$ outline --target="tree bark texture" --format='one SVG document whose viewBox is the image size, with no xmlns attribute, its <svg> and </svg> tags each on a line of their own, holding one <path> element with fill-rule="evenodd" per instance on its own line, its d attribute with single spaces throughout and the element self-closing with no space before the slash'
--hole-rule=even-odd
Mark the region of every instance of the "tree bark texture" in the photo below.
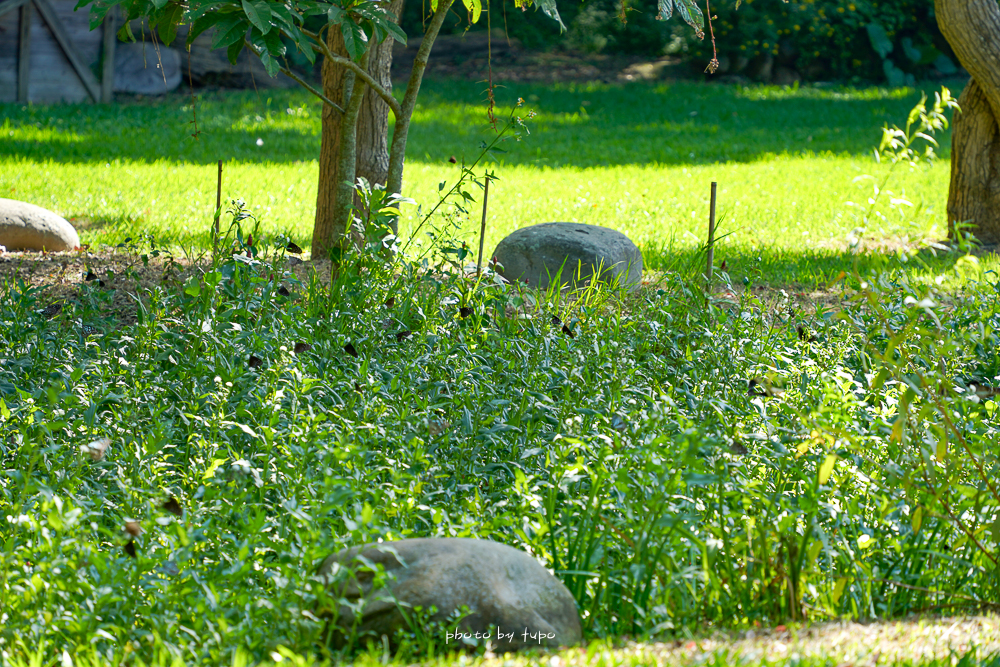
<svg viewBox="0 0 1000 667">
<path fill-rule="evenodd" d="M 373 185 L 377 184 L 386 185 L 389 169 L 388 140 L 388 124 L 389 108 L 385 101 L 369 88 L 366 90 L 360 113 L 357 134 L 357 177 L 363 177 Z M 369 59 L 368 71 L 377 82 L 387 90 L 392 91 L 391 71 L 393 40 L 390 38 L 381 43 L 373 45 Z M 387 8 L 398 19 L 403 9 L 403 0 L 392 0 Z"/>
<path fill-rule="evenodd" d="M 940 30 L 954 50 L 959 61 L 972 77 L 959 98 L 960 111 L 953 118 L 951 177 L 947 207 L 949 235 L 954 237 L 954 223 L 971 222 L 975 228 L 975 236 L 985 244 L 1000 243 L 1000 129 L 997 121 L 1000 117 L 1000 5 L 994 0 L 935 0 L 935 13 Z"/>
<path fill-rule="evenodd" d="M 961 112 L 956 112 L 953 125 L 951 163 L 951 177 L 947 208 L 950 238 L 956 238 L 954 222 L 972 222 L 976 227 L 974 234 L 984 244 L 1000 243 L 1000 133 L 995 115 L 982 89 L 975 79 L 971 79 L 958 99 Z"/>
<path fill-rule="evenodd" d="M 319 169 L 316 214 L 312 242 L 312 257 L 317 258 L 326 258 L 335 240 L 342 236 L 345 230 L 335 230 L 336 199 L 341 138 L 340 128 L 341 114 L 324 102 L 321 120 L 321 148 L 319 160 Z M 322 79 L 323 95 L 344 107 L 347 102 L 344 98 L 344 89 L 347 70 L 325 59 L 322 66 Z M 347 56 L 340 28 L 334 28 L 327 31 L 327 45 L 332 53 Z"/>
<path fill-rule="evenodd" d="M 341 114 L 324 103 L 322 115 L 317 203 L 312 245 L 312 256 L 325 259 L 330 250 L 347 232 L 346 225 L 337 219 L 336 196 L 342 180 L 340 169 L 340 156 L 342 144 Z M 388 142 L 388 105 L 372 90 L 366 89 L 359 113 L 356 134 L 356 167 L 352 183 L 359 175 L 373 184 L 386 184 L 389 167 Z M 392 39 L 373 45 L 369 57 L 368 70 L 372 77 L 386 89 L 391 90 Z M 348 101 L 344 96 L 347 70 L 343 67 L 324 60 L 322 71 L 323 94 L 347 109 Z M 328 30 L 327 44 L 333 54 L 347 56 L 339 26 Z M 392 0 L 388 9 L 398 18 L 402 10 L 403 0 Z"/>
</svg>

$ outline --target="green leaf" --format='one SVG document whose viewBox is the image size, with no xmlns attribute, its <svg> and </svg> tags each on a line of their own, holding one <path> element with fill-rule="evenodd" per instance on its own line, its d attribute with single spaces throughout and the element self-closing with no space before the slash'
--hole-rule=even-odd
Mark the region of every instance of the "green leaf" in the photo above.
<svg viewBox="0 0 1000 667">
<path fill-rule="evenodd" d="M 234 41 L 227 49 L 227 57 L 231 64 L 236 65 L 238 57 L 244 46 L 244 40 Z"/>
<path fill-rule="evenodd" d="M 170 0 L 152 0 L 153 4 L 156 9 L 163 9 L 169 1 Z"/>
<path fill-rule="evenodd" d="M 825 485 L 829 479 L 834 469 L 835 464 L 837 460 L 837 456 L 834 454 L 829 454 L 819 468 L 818 476 L 820 485 Z"/>
<path fill-rule="evenodd" d="M 90 30 L 94 30 L 102 24 L 104 18 L 113 5 L 107 5 L 100 3 L 95 3 L 90 6 L 89 12 L 90 26 Z M 91 0 L 80 0 L 75 9 L 79 9 L 86 5 Z"/>
<path fill-rule="evenodd" d="M 658 11 L 657 20 L 668 20 L 672 16 L 675 9 L 680 17 L 701 35 L 704 28 L 704 17 L 702 12 L 694 0 L 657 0 Z"/>
<path fill-rule="evenodd" d="M 407 38 L 404 31 L 396 24 L 390 21 L 388 21 L 382 26 L 391 37 L 396 41 L 404 45 L 407 45 Z"/>
<path fill-rule="evenodd" d="M 199 17 L 192 22 L 186 40 L 186 44 L 190 46 L 198 36 L 208 29 L 220 22 L 225 16 L 213 12 L 204 16 Z"/>
<path fill-rule="evenodd" d="M 474 24 L 478 22 L 482 12 L 482 6 L 480 0 L 463 0 L 463 3 L 468 11 L 470 16 L 470 22 Z"/>
<path fill-rule="evenodd" d="M 354 23 L 346 20 L 341 23 L 341 31 L 343 35 L 346 49 L 351 59 L 356 60 L 360 59 L 364 54 L 368 47 L 368 37 L 361 27 Z"/>
<path fill-rule="evenodd" d="M 218 9 L 222 3 L 214 2 L 205 2 L 200 4 L 190 3 L 182 21 L 188 23 L 193 23 L 212 12 L 218 15 L 218 12 L 212 11 Z"/>
<path fill-rule="evenodd" d="M 284 43 L 281 39 L 279 30 L 273 29 L 262 37 L 267 49 L 268 53 L 275 58 L 283 57 L 286 53 L 286 47 Z"/>
<path fill-rule="evenodd" d="M 335 25 L 337 24 L 342 24 L 345 13 L 343 9 L 336 5 L 331 5 L 327 11 L 328 22 Z"/>
<path fill-rule="evenodd" d="M 241 44 L 245 35 L 250 26 L 239 15 L 226 15 L 219 20 L 215 27 L 215 32 L 212 41 L 212 49 L 227 47 L 238 40 Z"/>
<path fill-rule="evenodd" d="M 204 473 L 203 472 L 202 480 L 206 480 L 214 477 L 215 472 L 221 465 L 227 461 L 226 457 L 219 459 L 214 459 Z"/>
<path fill-rule="evenodd" d="M 556 4 L 556 0 L 538 0 L 538 4 L 544 13 L 559 24 L 561 32 L 566 30 L 566 27 L 560 17 Z"/>
<path fill-rule="evenodd" d="M 168 46 L 173 42 L 176 37 L 178 25 L 181 21 L 183 17 L 183 8 L 179 5 L 175 4 L 170 7 L 158 21 L 158 29 L 162 42 Z"/>
<path fill-rule="evenodd" d="M 911 516 L 911 527 L 915 535 L 921 530 L 923 515 L 923 508 L 918 506 Z"/>
<path fill-rule="evenodd" d="M 294 15 L 286 7 L 276 4 L 270 6 L 271 11 L 274 19 L 279 23 L 281 28 L 287 31 L 292 31 L 297 29 L 297 25 L 302 21 L 296 21 L 299 15 Z"/>
<path fill-rule="evenodd" d="M 251 24 L 263 33 L 269 32 L 271 28 L 272 15 L 268 3 L 263 0 L 242 0 L 242 5 L 245 13 Z"/>
<path fill-rule="evenodd" d="M 131 29 L 131 23 L 126 21 L 118 31 L 117 33 L 117 37 L 120 41 L 127 42 L 135 42 L 136 40 L 134 35 Z"/>
<path fill-rule="evenodd" d="M 880 58 L 886 58 L 893 50 L 893 45 L 884 28 L 878 23 L 874 21 L 865 26 L 872 46 L 878 54 Z"/>
<path fill-rule="evenodd" d="M 275 58 L 270 55 L 267 51 L 261 51 L 259 55 L 261 61 L 269 75 L 274 78 L 280 70 L 280 65 Z"/>
</svg>

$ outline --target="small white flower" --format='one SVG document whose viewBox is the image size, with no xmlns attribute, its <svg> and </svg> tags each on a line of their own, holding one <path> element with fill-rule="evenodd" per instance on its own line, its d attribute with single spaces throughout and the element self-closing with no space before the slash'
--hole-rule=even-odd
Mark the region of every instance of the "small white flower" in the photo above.
<svg viewBox="0 0 1000 667">
<path fill-rule="evenodd" d="M 257 146 L 263 146 L 264 142 L 262 138 L 257 138 L 256 143 Z"/>
</svg>

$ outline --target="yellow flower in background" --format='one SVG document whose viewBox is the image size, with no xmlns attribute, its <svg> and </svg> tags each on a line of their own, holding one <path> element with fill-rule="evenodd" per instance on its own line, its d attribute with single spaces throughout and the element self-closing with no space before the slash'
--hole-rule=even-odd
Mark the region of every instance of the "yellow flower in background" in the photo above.
<svg viewBox="0 0 1000 667">
<path fill-rule="evenodd" d="M 856 6 L 854 4 L 850 4 L 849 3 L 848 8 L 850 11 L 854 11 L 856 10 Z"/>
<path fill-rule="evenodd" d="M 844 13 L 845 11 L 846 10 L 842 7 L 838 7 L 837 10 L 838 13 Z"/>
</svg>

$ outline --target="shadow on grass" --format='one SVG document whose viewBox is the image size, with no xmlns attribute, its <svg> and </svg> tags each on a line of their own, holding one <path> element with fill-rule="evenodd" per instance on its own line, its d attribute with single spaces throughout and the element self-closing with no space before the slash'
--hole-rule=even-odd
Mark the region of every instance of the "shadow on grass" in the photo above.
<svg viewBox="0 0 1000 667">
<path fill-rule="evenodd" d="M 772 248 L 753 250 L 716 247 L 713 271 L 725 271 L 733 285 L 746 285 L 812 291 L 821 291 L 833 288 L 841 281 L 856 287 L 858 280 L 870 279 L 877 271 L 902 266 L 912 281 L 929 282 L 942 275 L 950 284 L 976 278 L 958 263 L 966 254 L 958 251 L 927 248 L 909 251 L 904 262 L 898 260 L 899 254 L 873 251 L 860 252 L 811 249 L 794 251 Z M 642 247 L 644 266 L 647 270 L 676 272 L 688 277 L 703 274 L 706 268 L 705 252 L 699 248 L 678 249 L 667 246 L 655 247 Z M 985 278 L 987 273 L 1000 270 L 1000 260 L 995 249 L 977 251 L 979 265 Z"/>
<path fill-rule="evenodd" d="M 497 91 L 498 113 L 510 108 L 519 97 L 527 100 L 517 114 L 538 113 L 528 123 L 530 138 L 511 145 L 503 158 L 507 164 L 586 167 L 646 164 L 675 165 L 757 161 L 778 154 L 870 154 L 884 123 L 899 124 L 919 98 L 918 89 L 738 86 L 681 82 L 653 84 L 512 84 Z M 320 105 L 307 92 L 282 90 L 257 93 L 251 91 L 203 92 L 193 106 L 191 94 L 176 94 L 159 98 L 130 98 L 111 105 L 0 105 L 0 156 L 59 163 L 101 163 L 115 160 L 209 164 L 221 159 L 253 163 L 286 163 L 318 159 L 320 144 Z M 408 152 L 410 162 L 446 162 L 451 155 L 475 156 L 487 129 L 481 82 L 427 81 L 411 128 Z M 946 157 L 950 140 L 940 136 L 941 151 Z M 965 82 L 954 81 L 950 86 L 956 96 Z M 922 87 L 931 94 L 937 86 L 928 83 Z"/>
</svg>

